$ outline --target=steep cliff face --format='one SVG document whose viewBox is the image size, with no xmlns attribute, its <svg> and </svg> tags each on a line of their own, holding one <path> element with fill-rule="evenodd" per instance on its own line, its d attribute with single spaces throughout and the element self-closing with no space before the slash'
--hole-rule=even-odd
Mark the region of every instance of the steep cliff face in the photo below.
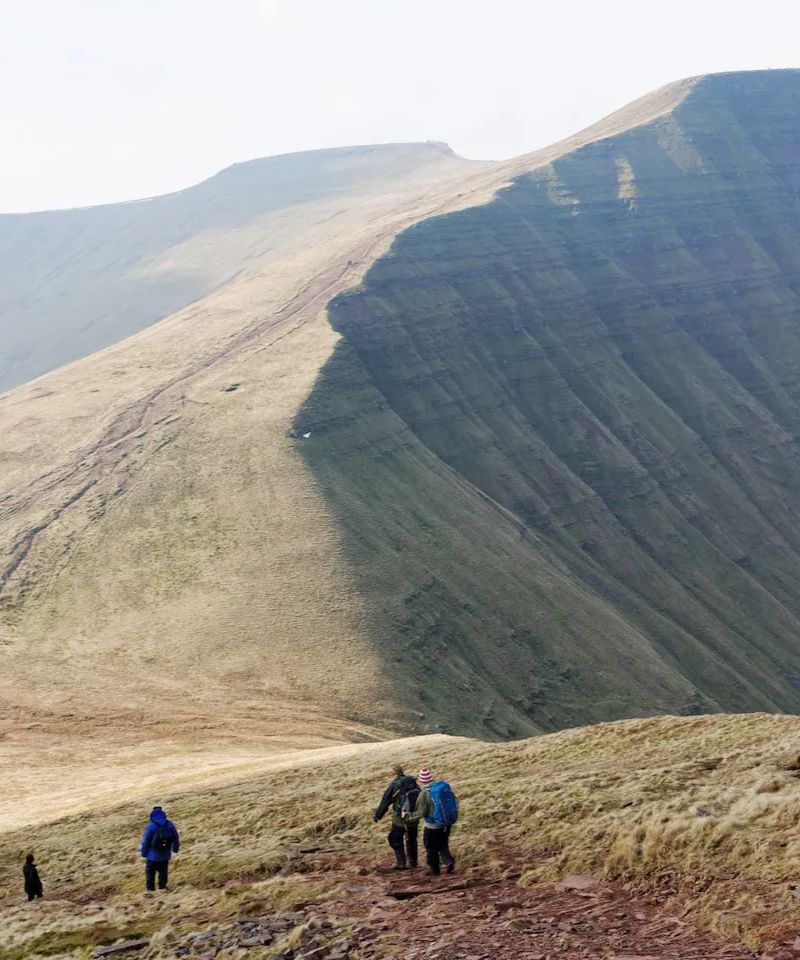
<svg viewBox="0 0 800 960">
<path fill-rule="evenodd" d="M 488 204 L 426 221 L 403 233 L 355 291 L 336 298 L 329 313 L 343 339 L 296 423 L 314 438 L 302 448 L 341 524 L 379 648 L 390 651 L 405 698 L 450 727 L 506 734 L 647 712 L 800 708 L 800 461 L 800 387 L 800 72 L 779 71 L 703 78 L 674 109 L 649 122 L 525 171 Z"/>
</svg>

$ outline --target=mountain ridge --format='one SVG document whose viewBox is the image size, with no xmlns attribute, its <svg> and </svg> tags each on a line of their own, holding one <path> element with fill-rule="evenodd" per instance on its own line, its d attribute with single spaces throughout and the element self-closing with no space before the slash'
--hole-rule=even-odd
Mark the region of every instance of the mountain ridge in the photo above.
<svg viewBox="0 0 800 960">
<path fill-rule="evenodd" d="M 795 485 L 792 304 L 796 71 L 678 82 L 624 111 L 628 132 L 616 132 L 619 113 L 576 137 L 507 164 L 430 169 L 302 210 L 311 218 L 286 223 L 278 256 L 258 262 L 202 299 L 130 338 L 0 396 L 0 521 L 3 533 L 0 646 L 2 717 L 30 717 L 16 735 L 14 757 L 46 729 L 65 731 L 76 716 L 87 744 L 73 747 L 78 766 L 104 741 L 128 751 L 141 731 L 158 724 L 165 753 L 205 750 L 217 760 L 245 729 L 247 744 L 287 743 L 319 733 L 318 745 L 406 732 L 459 732 L 501 739 L 634 714 L 797 708 L 795 509 L 786 493 Z M 691 310 L 726 333 L 725 356 L 711 357 Z M 769 267 L 756 236 L 784 266 Z M 734 154 L 748 165 L 725 167 Z"/>
<path fill-rule="evenodd" d="M 356 203 L 374 187 L 402 190 L 406 182 L 429 172 L 432 183 L 470 165 L 438 144 L 409 144 L 332 149 L 257 159 L 228 167 L 199 183 L 171 193 L 114 204 L 0 216 L 0 333 L 5 341 L 0 392 L 130 336 L 207 296 L 242 271 L 273 261 L 304 230 L 313 230 L 318 218 L 332 215 L 324 206 Z"/>
</svg>

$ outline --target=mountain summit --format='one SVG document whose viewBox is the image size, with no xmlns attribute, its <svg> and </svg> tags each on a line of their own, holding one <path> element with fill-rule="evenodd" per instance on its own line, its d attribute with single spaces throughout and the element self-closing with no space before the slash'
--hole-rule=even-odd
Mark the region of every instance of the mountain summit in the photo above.
<svg viewBox="0 0 800 960">
<path fill-rule="evenodd" d="M 234 165 L 202 183 L 173 194 L 112 205 L 38 213 L 0 215 L 0 392 L 129 336 L 201 298 L 249 267 L 273 263 L 297 236 L 314 231 L 321 218 L 375 196 L 377 191 L 401 191 L 408 182 L 441 179 L 470 165 L 442 144 L 408 144 L 347 147 L 270 157 Z"/>
</svg>

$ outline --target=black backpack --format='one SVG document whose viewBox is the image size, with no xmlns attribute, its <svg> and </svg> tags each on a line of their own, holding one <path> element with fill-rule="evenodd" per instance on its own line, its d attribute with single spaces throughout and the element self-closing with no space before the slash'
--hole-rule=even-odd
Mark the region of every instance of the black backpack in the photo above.
<svg viewBox="0 0 800 960">
<path fill-rule="evenodd" d="M 420 791 L 415 779 L 410 776 L 406 776 L 400 782 L 393 796 L 393 812 L 396 816 L 405 813 L 409 813 L 414 810 Z"/>
<path fill-rule="evenodd" d="M 174 831 L 169 823 L 156 824 L 156 829 L 151 839 L 150 848 L 159 853 L 164 853 L 169 852 L 172 846 L 174 838 Z"/>
</svg>

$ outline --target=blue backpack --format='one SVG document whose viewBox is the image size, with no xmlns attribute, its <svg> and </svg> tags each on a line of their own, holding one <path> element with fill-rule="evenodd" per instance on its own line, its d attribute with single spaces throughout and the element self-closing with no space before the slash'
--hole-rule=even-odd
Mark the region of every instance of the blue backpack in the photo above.
<svg viewBox="0 0 800 960">
<path fill-rule="evenodd" d="M 456 823 L 459 812 L 458 801 L 449 784 L 444 781 L 437 781 L 430 786 L 429 790 L 434 809 L 432 816 L 424 818 L 429 826 L 438 825 L 449 827 Z"/>
</svg>

